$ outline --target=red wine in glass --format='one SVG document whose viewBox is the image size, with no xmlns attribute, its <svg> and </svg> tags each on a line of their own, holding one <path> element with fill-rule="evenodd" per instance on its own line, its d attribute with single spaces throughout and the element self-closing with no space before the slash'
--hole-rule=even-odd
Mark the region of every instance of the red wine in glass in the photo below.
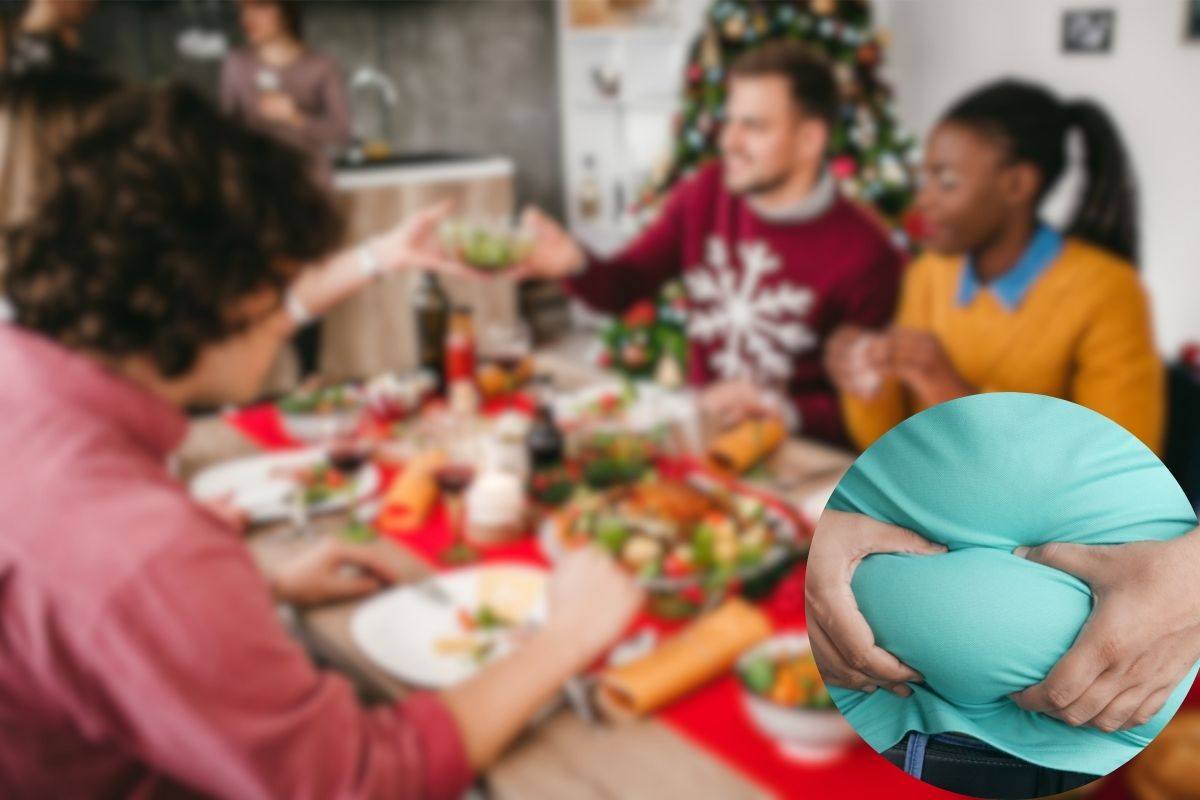
<svg viewBox="0 0 1200 800">
<path fill-rule="evenodd" d="M 452 542 L 442 553 L 443 561 L 453 564 L 467 563 L 478 558 L 478 553 L 463 540 L 463 505 L 461 495 L 474 478 L 475 470 L 470 464 L 451 464 L 435 470 L 434 479 L 440 490 L 446 495 L 451 524 Z"/>
<path fill-rule="evenodd" d="M 460 494 L 467 488 L 474 478 L 474 469 L 471 465 L 453 464 L 438 469 L 435 473 L 435 480 L 439 488 L 449 495 L 456 496 Z"/>
<path fill-rule="evenodd" d="M 498 353 L 486 357 L 485 361 L 489 362 L 505 372 L 511 375 L 515 373 L 521 365 L 525 358 L 523 354 L 517 353 Z"/>
<path fill-rule="evenodd" d="M 369 447 L 356 443 L 350 443 L 342 445 L 335 445 L 329 450 L 328 458 L 331 465 L 345 476 L 352 476 L 369 460 L 371 453 Z"/>
</svg>

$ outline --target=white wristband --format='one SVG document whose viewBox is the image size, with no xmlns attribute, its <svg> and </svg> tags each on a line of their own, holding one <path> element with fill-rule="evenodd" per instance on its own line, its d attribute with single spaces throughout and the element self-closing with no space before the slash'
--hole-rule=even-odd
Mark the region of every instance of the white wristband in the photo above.
<svg viewBox="0 0 1200 800">
<path fill-rule="evenodd" d="M 382 273 L 383 265 L 373 249 L 371 247 L 369 242 L 365 242 L 356 248 L 356 255 L 358 262 L 359 268 L 364 277 L 371 279 Z"/>
<path fill-rule="evenodd" d="M 284 307 L 288 315 L 296 326 L 300 327 L 305 325 L 313 320 L 313 315 L 300 299 L 296 292 L 290 288 L 285 292 L 284 299 Z"/>
</svg>

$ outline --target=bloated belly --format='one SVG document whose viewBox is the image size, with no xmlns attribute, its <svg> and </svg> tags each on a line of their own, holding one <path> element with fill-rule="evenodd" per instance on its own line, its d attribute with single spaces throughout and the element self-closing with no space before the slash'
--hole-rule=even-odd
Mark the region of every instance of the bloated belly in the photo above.
<svg viewBox="0 0 1200 800">
<path fill-rule="evenodd" d="M 1042 680 L 1073 642 L 1091 612 L 1091 593 L 1083 582 L 1060 571 L 1019 558 L 1004 549 L 969 547 L 934 556 L 887 554 L 869 556 L 858 566 L 851 583 L 859 606 L 874 632 L 878 644 L 923 674 L 927 687 L 954 704 L 990 704 Z"/>
</svg>

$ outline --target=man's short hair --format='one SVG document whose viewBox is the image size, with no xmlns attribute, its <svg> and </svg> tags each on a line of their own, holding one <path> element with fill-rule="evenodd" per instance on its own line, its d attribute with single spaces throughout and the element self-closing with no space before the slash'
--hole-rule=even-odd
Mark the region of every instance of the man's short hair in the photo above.
<svg viewBox="0 0 1200 800">
<path fill-rule="evenodd" d="M 828 63 L 799 41 L 783 39 L 767 42 L 738 56 L 734 61 L 729 72 L 731 78 L 778 75 L 788 79 L 791 97 L 804 113 L 825 120 L 832 134 L 838 120 L 840 101 L 837 85 Z"/>
<path fill-rule="evenodd" d="M 69 347 L 115 358 L 147 356 L 165 378 L 179 377 L 190 370 L 204 347 L 238 334 L 251 322 L 235 315 L 239 302 L 268 289 L 282 290 L 303 266 L 329 253 L 341 240 L 342 226 L 328 193 L 313 182 L 311 164 L 304 154 L 223 114 L 196 90 L 179 85 L 124 90 L 101 104 L 87 127 L 57 156 L 51 185 L 29 220 L 6 233 L 8 264 L 1 293 L 8 293 L 18 325 L 45 335 Z"/>
</svg>

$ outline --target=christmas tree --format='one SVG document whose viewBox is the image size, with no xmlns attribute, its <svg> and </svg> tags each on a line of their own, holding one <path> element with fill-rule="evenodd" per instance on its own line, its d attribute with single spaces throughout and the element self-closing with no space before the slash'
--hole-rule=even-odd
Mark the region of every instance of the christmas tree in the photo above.
<svg viewBox="0 0 1200 800">
<path fill-rule="evenodd" d="M 800 40 L 829 60 L 842 96 L 841 118 L 830 142 L 830 168 L 845 195 L 874 207 L 895 229 L 901 244 L 908 244 L 901 225 L 915 189 L 911 165 L 915 142 L 897 122 L 890 89 L 878 76 L 887 34 L 873 29 L 870 4 L 864 0 L 716 0 L 707 13 L 704 30 L 693 45 L 685 72 L 682 106 L 675 120 L 676 143 L 671 159 L 661 178 L 653 183 L 643 201 L 651 204 L 675 183 L 717 153 L 717 134 L 724 110 L 726 69 L 738 55 L 771 39 L 786 38 Z"/>
</svg>

